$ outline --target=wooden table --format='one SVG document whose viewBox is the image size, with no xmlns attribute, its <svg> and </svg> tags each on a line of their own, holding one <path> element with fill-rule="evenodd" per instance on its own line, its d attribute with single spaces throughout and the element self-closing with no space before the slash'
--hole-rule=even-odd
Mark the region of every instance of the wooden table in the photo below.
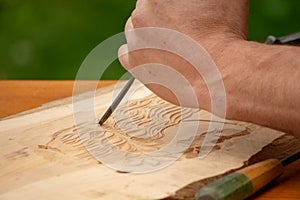
<svg viewBox="0 0 300 200">
<path fill-rule="evenodd" d="M 0 89 L 1 93 L 0 100 L 1 105 L 0 108 L 0 118 L 15 114 L 23 111 L 37 107 L 47 102 L 66 97 L 71 96 L 73 87 L 73 81 L 8 81 L 2 80 L 0 83 Z M 270 185 L 261 192 L 251 199 L 266 200 L 300 200 L 300 160 L 286 167 L 285 172 L 279 179 Z M 102 87 L 116 83 L 116 81 L 101 81 L 98 85 L 98 87 Z M 86 81 L 88 86 L 89 81 Z"/>
</svg>

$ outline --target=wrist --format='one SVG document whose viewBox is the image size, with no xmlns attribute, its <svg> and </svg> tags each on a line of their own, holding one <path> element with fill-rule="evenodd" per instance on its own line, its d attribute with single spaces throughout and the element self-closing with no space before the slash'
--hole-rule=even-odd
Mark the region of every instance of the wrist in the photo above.
<svg viewBox="0 0 300 200">
<path fill-rule="evenodd" d="M 229 119 L 253 122 L 253 118 L 260 118 L 259 114 L 262 109 L 266 108 L 265 103 L 267 103 L 268 96 L 272 96 L 272 85 L 270 83 L 272 78 L 270 73 L 267 73 L 261 69 L 262 65 L 261 64 L 262 60 L 259 56 L 264 54 L 260 45 L 265 45 L 259 43 L 242 40 L 234 40 L 226 50 L 220 62 L 226 92 L 227 104 L 227 118 Z M 264 62 L 269 64 L 265 56 Z"/>
</svg>

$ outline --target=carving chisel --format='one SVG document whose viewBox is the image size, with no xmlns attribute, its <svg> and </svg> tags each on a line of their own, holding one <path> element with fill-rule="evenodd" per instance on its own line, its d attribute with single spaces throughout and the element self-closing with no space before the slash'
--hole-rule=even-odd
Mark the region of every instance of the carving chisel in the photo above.
<svg viewBox="0 0 300 200">
<path fill-rule="evenodd" d="M 258 163 L 237 171 L 217 180 L 214 182 L 207 185 L 197 192 L 196 197 L 197 200 L 242 200 L 252 195 L 272 181 L 280 176 L 283 172 L 283 167 L 299 159 L 300 159 L 300 151 L 296 153 L 289 156 L 282 160 L 274 159 L 269 159 Z"/>
<path fill-rule="evenodd" d="M 134 77 L 131 77 L 124 87 L 118 95 L 111 105 L 106 111 L 102 117 L 99 121 L 100 126 L 103 125 L 103 124 L 110 116 L 117 107 L 128 91 L 133 83 L 135 79 Z"/>
</svg>

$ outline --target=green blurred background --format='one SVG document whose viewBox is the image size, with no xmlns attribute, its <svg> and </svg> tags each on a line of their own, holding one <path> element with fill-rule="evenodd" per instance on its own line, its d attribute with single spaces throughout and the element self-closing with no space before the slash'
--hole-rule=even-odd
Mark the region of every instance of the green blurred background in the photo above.
<svg viewBox="0 0 300 200">
<path fill-rule="evenodd" d="M 126 21 L 134 7 L 136 0 L 89 0 L 85 1 L 79 0 L 0 0 L 0 79 L 74 79 L 78 69 L 84 59 L 90 51 L 102 41 L 109 37 L 122 31 Z M 249 27 L 249 39 L 254 40 L 263 41 L 269 33 L 277 36 L 282 36 L 300 30 L 300 0 L 251 0 Z M 103 79 L 117 79 L 125 72 L 117 61 L 111 65 L 102 78 Z"/>
</svg>

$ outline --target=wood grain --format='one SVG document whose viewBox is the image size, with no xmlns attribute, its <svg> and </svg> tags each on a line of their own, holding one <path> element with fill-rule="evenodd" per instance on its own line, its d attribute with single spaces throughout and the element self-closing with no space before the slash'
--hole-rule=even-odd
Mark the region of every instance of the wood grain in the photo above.
<svg viewBox="0 0 300 200">
<path fill-rule="evenodd" d="M 0 100 L 2 105 L 1 108 L 1 113 L 2 117 L 23 110 L 37 106 L 54 99 L 62 98 L 68 96 L 72 93 L 72 81 L 0 81 L 1 96 Z M 299 199 L 300 195 L 298 190 L 299 186 L 300 179 L 297 175 L 300 164 L 299 162 L 287 167 L 286 173 L 282 177 L 277 184 L 270 186 L 271 190 L 266 190 L 254 198 L 258 199 Z M 14 154 L 8 155 L 12 160 L 21 156 L 26 157 L 27 149 L 20 149 Z M 54 140 L 50 140 L 42 146 L 39 147 L 42 149 L 52 148 L 55 141 L 55 137 Z M 77 139 L 69 134 L 63 136 L 62 140 L 67 143 Z M 111 84 L 114 82 L 107 82 L 104 84 Z M 288 176 L 292 174 L 292 177 Z M 55 152 L 55 147 L 53 149 Z"/>
</svg>

